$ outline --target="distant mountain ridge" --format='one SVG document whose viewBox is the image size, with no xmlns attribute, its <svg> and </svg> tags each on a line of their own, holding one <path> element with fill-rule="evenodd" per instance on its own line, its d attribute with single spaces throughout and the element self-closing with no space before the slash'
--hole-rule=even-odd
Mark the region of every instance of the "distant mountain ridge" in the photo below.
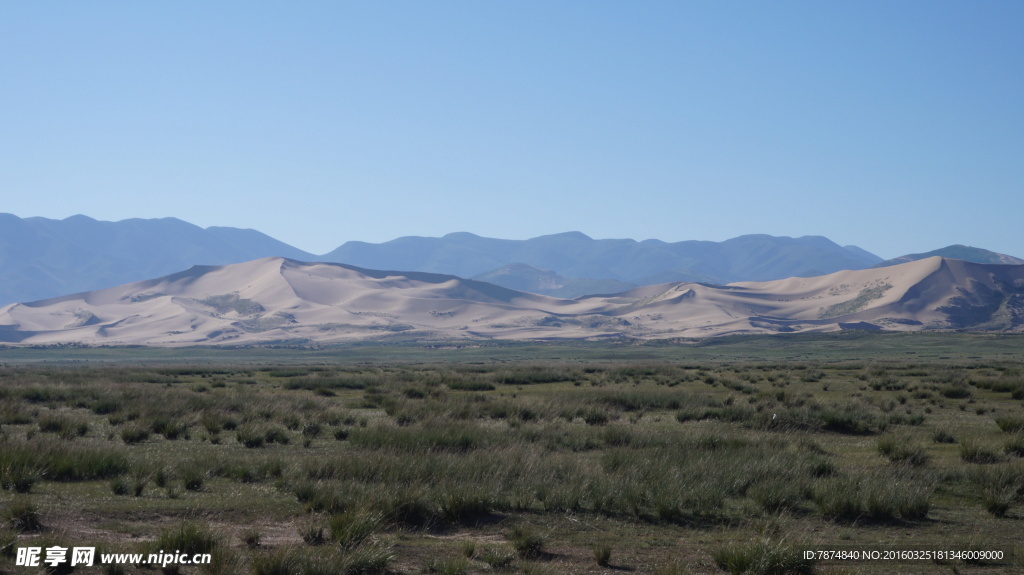
<svg viewBox="0 0 1024 575">
<path fill-rule="evenodd" d="M 809 277 L 846 269 L 864 269 L 880 263 L 882 259 L 856 246 L 840 246 L 820 235 L 796 238 L 749 234 L 721 242 L 702 241 L 664 242 L 659 240 L 595 239 L 576 231 L 519 240 L 487 238 L 464 232 L 438 237 L 404 237 L 378 244 L 350 241 L 324 256 L 305 252 L 255 230 L 224 227 L 202 228 L 175 218 L 100 221 L 80 215 L 61 220 L 0 214 L 0 305 L 37 300 L 98 289 L 170 274 L 194 265 L 224 265 L 268 257 L 283 257 L 301 261 L 337 262 L 372 269 L 389 269 L 448 274 L 481 280 L 508 288 L 568 298 L 627 290 L 635 286 L 682 281 L 722 284 L 738 281 L 764 281 L 796 276 Z M 954 253 L 940 250 L 938 255 L 987 262 L 997 259 L 1003 263 L 1022 260 L 967 247 Z"/>
<path fill-rule="evenodd" d="M 955 244 L 925 253 L 905 255 L 878 263 L 875 267 L 883 267 L 900 264 L 936 256 L 979 263 L 1009 265 L 1017 265 L 1024 264 L 1024 260 L 1015 257 L 961 244 Z"/>
<path fill-rule="evenodd" d="M 168 274 L 200 264 L 217 265 L 242 262 L 269 256 L 280 256 L 303 260 L 316 259 L 313 255 L 283 243 L 255 230 L 223 227 L 202 228 L 175 218 L 122 220 L 117 222 L 106 222 L 79 215 L 60 220 L 41 218 L 20 218 L 11 214 L 0 214 L 0 305 L 17 301 L 28 301 L 98 289 Z"/>
<path fill-rule="evenodd" d="M 85 293 L 0 308 L 0 343 L 31 345 L 68 344 L 174 346 L 212 345 L 325 344 L 358 341 L 446 341 L 588 339 L 615 338 L 641 340 L 745 334 L 827 332 L 847 329 L 880 331 L 967 330 L 998 332 L 1024 332 L 1024 265 L 991 265 L 934 257 L 889 267 L 836 272 L 825 276 L 720 285 L 680 282 L 641 287 L 619 294 L 563 299 L 507 289 L 484 282 L 433 273 L 371 270 L 342 264 L 301 262 L 282 258 L 268 258 L 222 266 L 197 266 L 170 276 Z"/>
<path fill-rule="evenodd" d="M 467 233 L 454 233 L 438 238 L 409 236 L 378 244 L 349 242 L 323 256 L 322 260 L 341 262 L 367 267 L 448 273 L 463 277 L 481 277 L 510 264 L 523 264 L 568 278 L 614 280 L 628 284 L 645 285 L 675 281 L 702 281 L 712 283 L 768 280 L 794 276 L 813 276 L 846 269 L 862 269 L 878 263 L 882 259 L 854 246 L 842 247 L 821 236 L 795 238 L 764 235 L 747 235 L 720 242 L 694 240 L 671 243 L 658 240 L 606 239 L 595 240 L 579 232 L 567 232 L 524 240 L 505 240 L 482 237 Z M 561 295 L 585 295 L 581 292 Z"/>
</svg>

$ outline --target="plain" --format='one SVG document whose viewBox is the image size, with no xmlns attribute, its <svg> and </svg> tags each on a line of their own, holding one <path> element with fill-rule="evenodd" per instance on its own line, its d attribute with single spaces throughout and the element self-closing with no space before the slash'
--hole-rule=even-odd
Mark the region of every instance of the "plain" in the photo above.
<svg viewBox="0 0 1024 575">
<path fill-rule="evenodd" d="M 13 564 L 17 547 L 96 545 L 107 551 L 146 553 L 179 549 L 214 553 L 207 573 L 601 573 L 613 570 L 651 573 L 1016 573 L 1024 566 L 1019 538 L 1024 494 L 1024 375 L 1019 335 L 854 333 L 822 336 L 727 338 L 682 344 L 568 345 L 509 344 L 453 348 L 423 346 L 310 349 L 3 349 L 0 373 L 0 479 L 3 485 L 2 572 L 26 572 Z M 958 553 L 926 560 L 854 561 L 806 559 L 805 552 L 817 550 Z M 74 570 L 84 573 L 160 572 L 153 566 L 113 565 Z"/>
</svg>

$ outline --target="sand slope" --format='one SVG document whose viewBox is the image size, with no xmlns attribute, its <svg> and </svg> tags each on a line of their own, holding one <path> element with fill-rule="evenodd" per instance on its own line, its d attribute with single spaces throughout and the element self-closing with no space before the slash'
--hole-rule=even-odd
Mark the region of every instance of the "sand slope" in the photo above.
<svg viewBox="0 0 1024 575">
<path fill-rule="evenodd" d="M 675 283 L 641 287 L 621 294 L 562 299 L 511 290 L 486 283 L 439 274 L 369 270 L 339 264 L 307 263 L 281 258 L 267 258 L 226 266 L 200 266 L 158 279 L 30 303 L 14 304 L 0 309 L 0 342 L 38 345 L 71 342 L 86 344 L 171 346 L 292 342 L 338 342 L 360 339 L 415 338 L 431 340 L 585 338 L 627 337 L 642 338 L 703 337 L 734 333 L 764 333 L 874 329 L 901 330 L 940 329 L 984 329 L 1021 331 L 1024 327 L 1024 266 L 977 264 L 935 257 L 886 268 L 839 272 L 823 276 L 717 286 L 698 283 Z"/>
</svg>

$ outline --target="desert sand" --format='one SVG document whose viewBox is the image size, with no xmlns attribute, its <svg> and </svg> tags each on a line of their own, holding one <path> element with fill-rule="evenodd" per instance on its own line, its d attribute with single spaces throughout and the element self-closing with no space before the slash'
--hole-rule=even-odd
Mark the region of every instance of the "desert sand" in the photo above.
<svg viewBox="0 0 1024 575">
<path fill-rule="evenodd" d="M 367 270 L 339 264 L 307 263 L 281 258 L 267 258 L 226 266 L 200 266 L 166 277 L 42 301 L 13 304 L 0 309 L 0 343 L 28 345 L 58 344 L 175 346 L 313 342 L 324 343 L 394 338 L 423 340 L 653 338 L 704 337 L 732 334 L 834 331 L 842 329 L 905 330 L 970 328 L 1021 331 L 1024 266 L 975 264 L 935 257 L 886 268 L 839 272 L 819 277 L 738 283 L 722 286 L 694 283 L 675 283 L 641 287 L 621 294 L 562 299 L 505 289 L 486 283 L 437 274 Z M 963 325 L 964 318 L 981 318 L 976 326 Z"/>
</svg>

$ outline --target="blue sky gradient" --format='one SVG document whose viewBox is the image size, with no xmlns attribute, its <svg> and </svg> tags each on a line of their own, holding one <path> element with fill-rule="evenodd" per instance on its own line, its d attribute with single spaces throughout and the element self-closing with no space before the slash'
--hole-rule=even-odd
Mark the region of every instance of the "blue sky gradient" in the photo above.
<svg viewBox="0 0 1024 575">
<path fill-rule="evenodd" d="M 595 238 L 724 239 L 747 233 L 821 235 L 889 257 L 961 243 L 1024 257 L 1024 2 L 867 1 L 843 2 L 585 2 L 10 2 L 0 8 L 0 183 L 2 212 L 59 218 L 79 213 L 106 220 L 173 216 L 204 226 L 252 227 L 310 252 L 325 253 L 347 240 L 384 241 L 403 235 L 441 235 L 458 230 L 513 240 L 577 229 Z"/>
</svg>

